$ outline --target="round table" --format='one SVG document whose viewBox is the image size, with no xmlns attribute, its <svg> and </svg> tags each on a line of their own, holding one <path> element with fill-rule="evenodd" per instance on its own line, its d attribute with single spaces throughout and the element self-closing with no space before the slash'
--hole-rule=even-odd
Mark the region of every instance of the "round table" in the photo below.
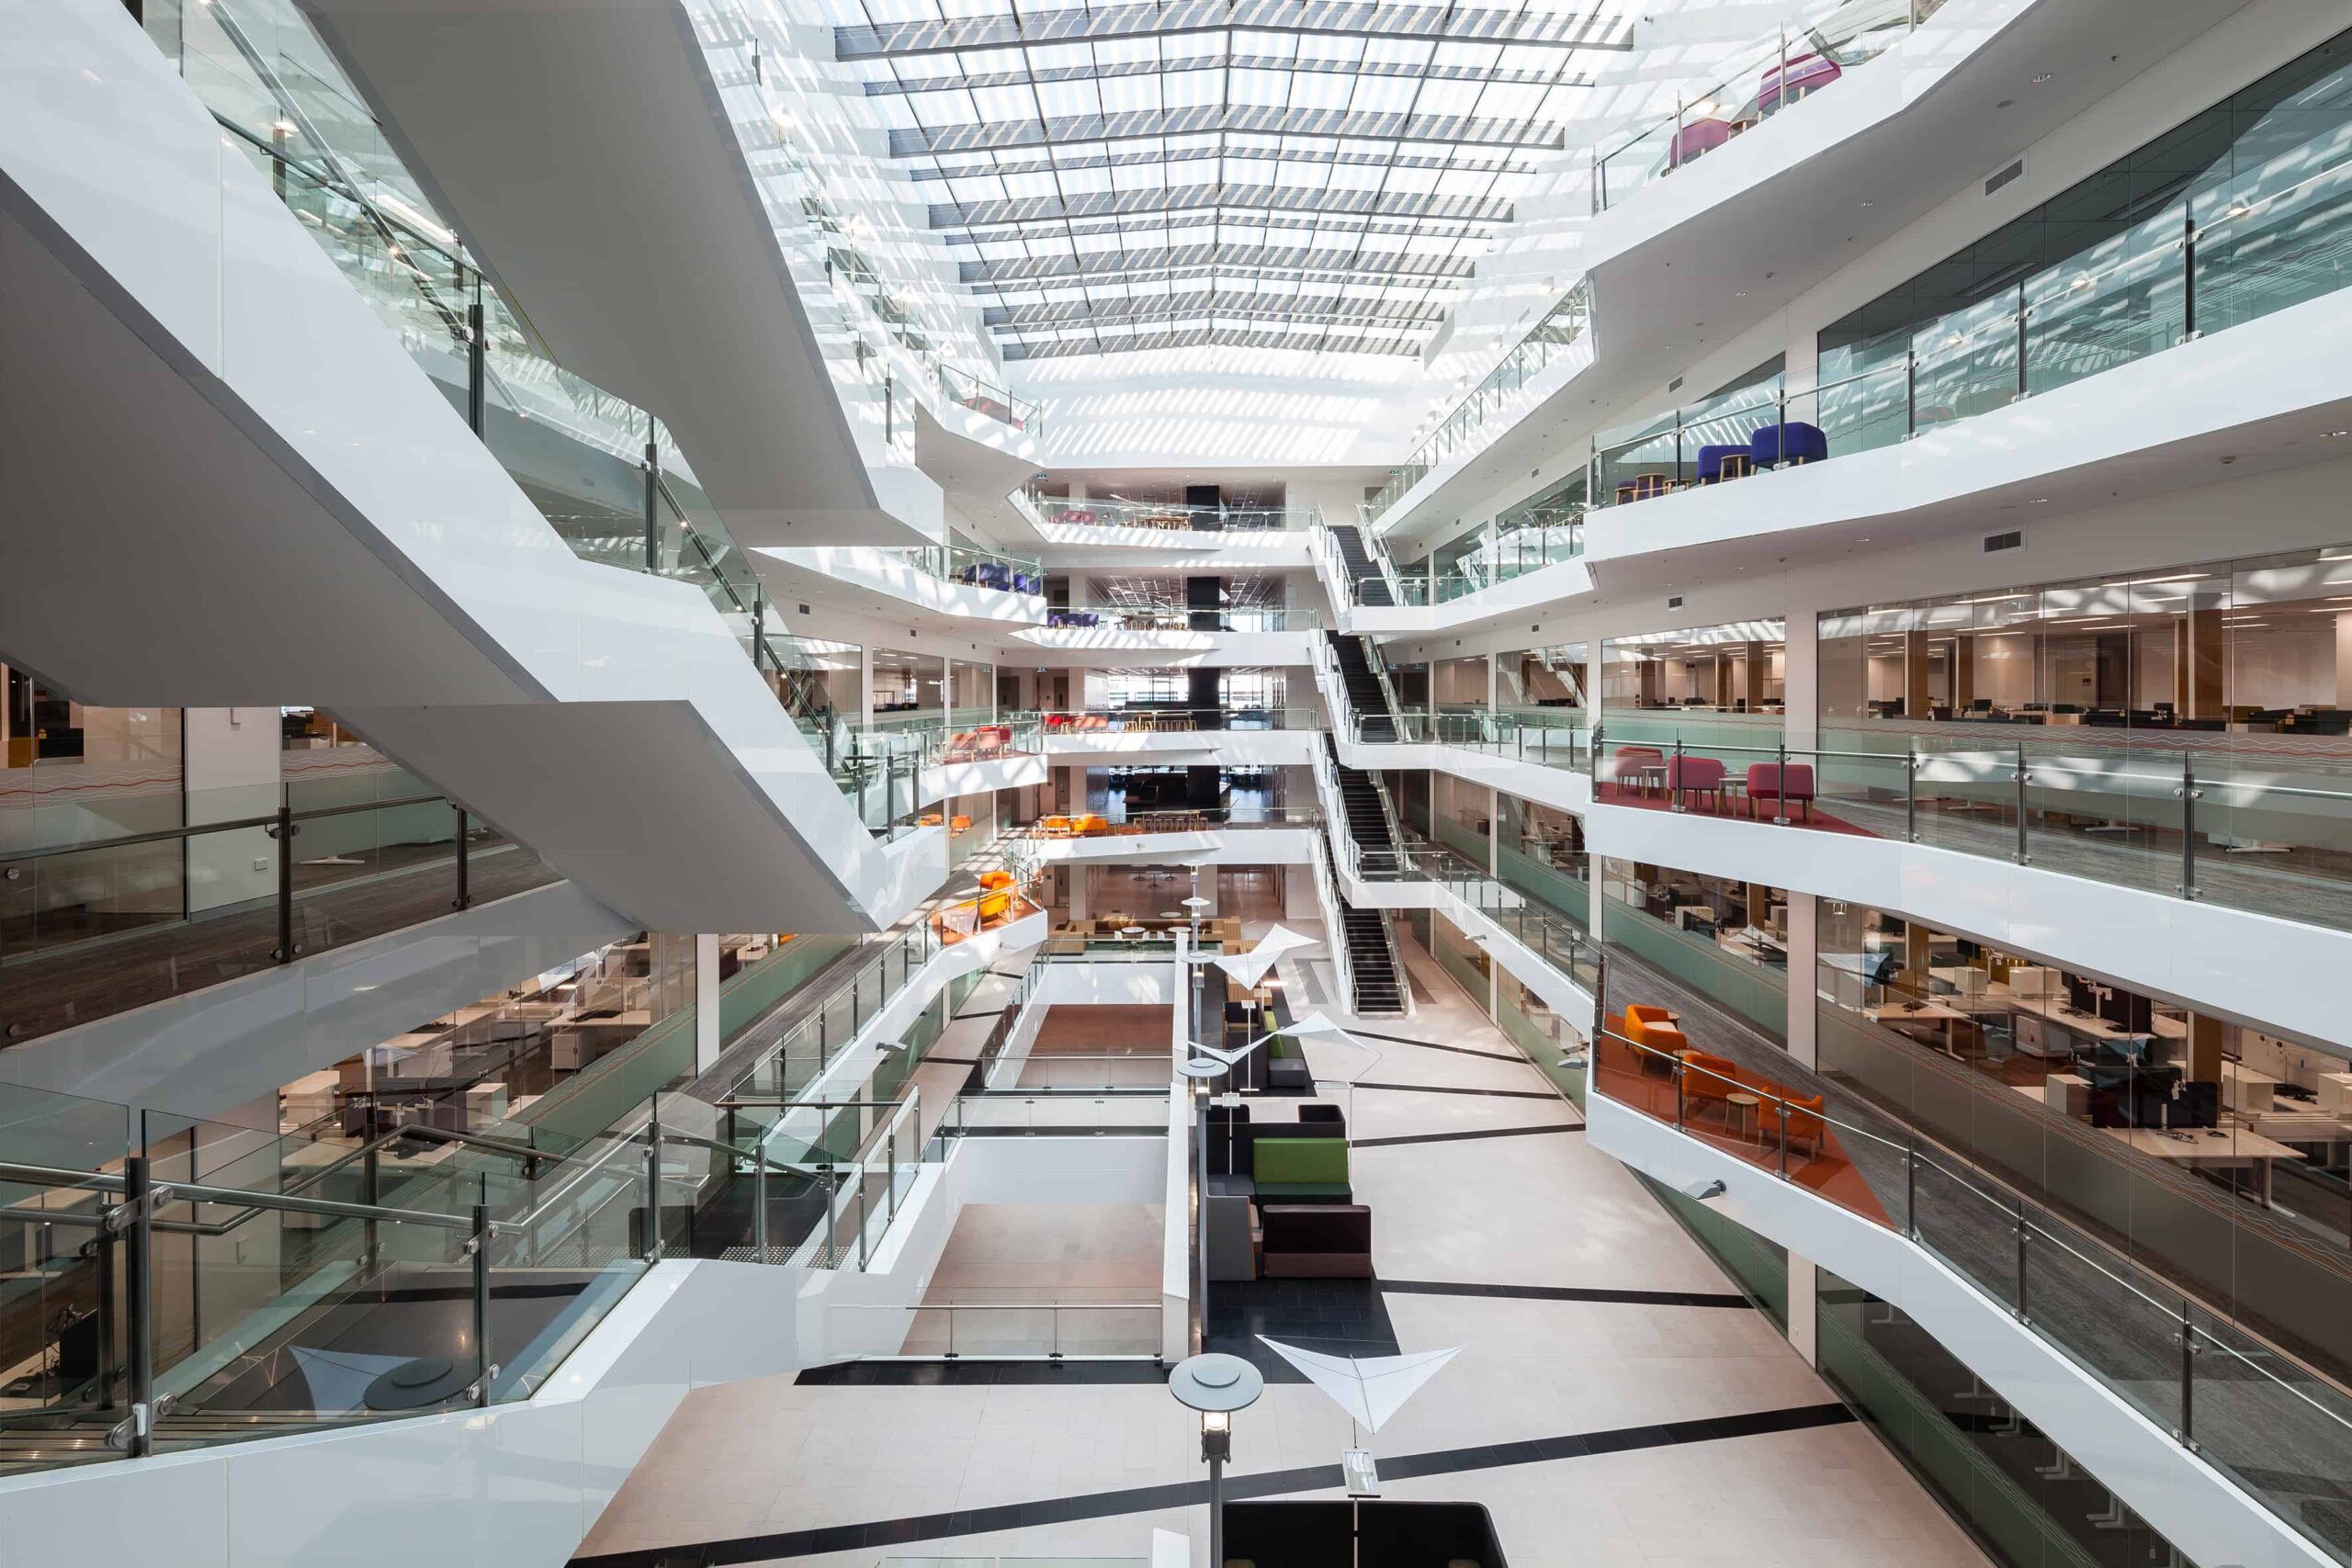
<svg viewBox="0 0 2352 1568">
<path fill-rule="evenodd" d="M 1725 1097 L 1727 1106 L 1738 1114 L 1742 1126 L 1741 1135 L 1745 1137 L 1753 1135 L 1749 1131 L 1756 1123 L 1760 1104 L 1759 1097 L 1750 1094 L 1734 1092 Z"/>
</svg>

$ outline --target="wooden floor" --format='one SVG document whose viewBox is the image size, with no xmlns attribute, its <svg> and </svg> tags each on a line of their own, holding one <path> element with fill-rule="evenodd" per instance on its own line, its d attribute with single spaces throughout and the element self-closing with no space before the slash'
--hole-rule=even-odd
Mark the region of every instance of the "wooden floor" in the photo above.
<svg viewBox="0 0 2352 1568">
<path fill-rule="evenodd" d="M 1060 1052 L 1098 1055 L 1166 1055 L 1171 1050 L 1171 1009 L 1163 1004 L 1148 1006 L 1105 1005 L 1057 1006 L 1048 1009 L 1032 1054 Z"/>
</svg>

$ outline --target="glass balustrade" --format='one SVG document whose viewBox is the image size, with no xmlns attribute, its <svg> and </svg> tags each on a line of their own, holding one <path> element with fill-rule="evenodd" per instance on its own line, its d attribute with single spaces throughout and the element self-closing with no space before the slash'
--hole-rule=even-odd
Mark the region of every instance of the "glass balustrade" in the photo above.
<svg viewBox="0 0 2352 1568">
<path fill-rule="evenodd" d="M 1678 91 L 1674 109 L 1650 118 L 1596 157 L 1593 176 L 1594 210 L 1605 210 L 1646 186 L 1716 150 L 1879 57 L 1939 9 L 1942 0 L 1841 0 L 1801 25 L 1783 27 L 1736 53 L 1735 63 L 1708 88 Z"/>
<path fill-rule="evenodd" d="M 1584 280 L 1578 279 L 1504 356 L 1500 362 L 1444 416 L 1362 510 L 1361 520 L 1367 525 L 1377 522 L 1422 479 L 1441 465 L 1468 460 L 1527 407 L 1527 387 L 1547 367 L 1565 359 L 1591 329 L 1589 294 Z"/>
<path fill-rule="evenodd" d="M 1319 631 L 1324 624 L 1320 613 L 1312 609 L 1222 605 L 1204 609 L 1165 603 L 1161 604 L 1109 604 L 1057 606 L 1048 611 L 1046 624 L 1048 630 L 1090 630 L 1150 633 L 1289 633 Z"/>
<path fill-rule="evenodd" d="M 1219 532 L 1304 531 L 1321 522 L 1318 507 L 1197 505 L 1180 502 L 1157 502 L 1104 498 L 1074 499 L 1049 496 L 1031 491 L 1023 494 L 1038 523 L 1061 527 L 1127 528 L 1153 531 Z"/>
</svg>

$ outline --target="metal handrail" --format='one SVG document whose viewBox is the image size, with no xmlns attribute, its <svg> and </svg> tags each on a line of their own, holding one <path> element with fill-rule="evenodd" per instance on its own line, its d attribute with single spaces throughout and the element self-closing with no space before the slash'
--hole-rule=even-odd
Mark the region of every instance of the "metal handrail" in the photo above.
<svg viewBox="0 0 2352 1568">
<path fill-rule="evenodd" d="M 476 1228 L 470 1219 L 431 1212 L 216 1187 L 201 1183 L 168 1180 L 153 1184 L 149 1201 L 158 1206 L 171 1202 L 205 1203 L 419 1224 L 471 1232 Z M 110 1172 L 87 1172 L 15 1162 L 0 1162 L 0 1180 L 118 1193 L 128 1191 L 127 1178 Z M 86 1224 L 107 1229 L 118 1228 L 97 1216 L 65 1217 L 66 1213 L 42 1210 L 11 1213 L 0 1210 L 0 1223 L 43 1224 L 47 1223 Z"/>
</svg>

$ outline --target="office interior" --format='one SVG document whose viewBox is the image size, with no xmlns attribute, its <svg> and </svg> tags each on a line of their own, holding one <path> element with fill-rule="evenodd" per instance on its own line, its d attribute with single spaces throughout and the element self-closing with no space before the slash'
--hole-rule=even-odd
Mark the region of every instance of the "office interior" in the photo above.
<svg viewBox="0 0 2352 1568">
<path fill-rule="evenodd" d="M 1785 712 L 1785 621 L 1778 617 L 1606 639 L 1602 650 L 1601 699 L 1604 709 L 1702 711 L 1719 715 L 1778 715 Z"/>
<path fill-rule="evenodd" d="M 1836 611 L 1819 617 L 1819 696 L 1824 724 L 1866 724 L 1886 721 L 1997 724 L 2199 734 L 2198 747 L 2227 750 L 2251 735 L 2295 737 L 2298 752 L 2352 753 L 2352 545 Z"/>
<path fill-rule="evenodd" d="M 2290 1260 L 2313 1300 L 2352 1304 L 2352 1053 L 2340 1043 L 2296 1038 L 1876 908 L 1824 898 L 1815 906 L 1817 1053 L 1822 1070 L 1962 1150 L 2181 1281 L 2228 1301 L 2251 1293 L 2273 1311 Z M 2339 1371 L 2352 1371 L 2352 1325 L 2339 1338 L 2323 1335 L 2316 1352 Z"/>
<path fill-rule="evenodd" d="M 1728 1009 L 1777 1043 L 1786 1040 L 1789 897 L 1781 888 L 1670 867 L 1604 857 L 1600 869 L 1601 895 L 1609 902 L 1602 924 L 1607 942 Z"/>
</svg>

